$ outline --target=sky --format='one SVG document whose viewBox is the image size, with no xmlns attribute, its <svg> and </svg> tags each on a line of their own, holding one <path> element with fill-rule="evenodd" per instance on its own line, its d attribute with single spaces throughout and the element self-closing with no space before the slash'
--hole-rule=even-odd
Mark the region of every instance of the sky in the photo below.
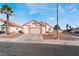
<svg viewBox="0 0 79 59">
<path fill-rule="evenodd" d="M 33 20 L 34 19 L 38 21 L 41 21 L 46 22 L 52 26 L 54 26 L 55 25 L 57 20 L 55 19 L 57 19 L 56 12 L 57 12 L 56 9 L 56 4 L 54 3 L 25 3 L 27 4 L 23 3 L 8 3 L 8 6 L 12 8 L 14 12 L 12 16 L 10 16 L 10 21 L 15 22 L 18 24 L 22 25 L 23 24 L 28 22 L 29 21 Z M 79 25 L 79 4 L 75 3 L 74 4 L 68 3 L 62 3 L 58 4 L 58 11 L 59 19 L 58 17 L 59 21 L 59 24 L 61 28 L 61 29 L 65 29 L 66 28 L 66 24 L 68 24 L 73 27 L 78 27 Z M 6 19 L 6 15 L 0 13 L 0 18 Z M 4 3 L 1 3 L 0 6 L 1 9 L 2 5 L 4 5 Z"/>
</svg>

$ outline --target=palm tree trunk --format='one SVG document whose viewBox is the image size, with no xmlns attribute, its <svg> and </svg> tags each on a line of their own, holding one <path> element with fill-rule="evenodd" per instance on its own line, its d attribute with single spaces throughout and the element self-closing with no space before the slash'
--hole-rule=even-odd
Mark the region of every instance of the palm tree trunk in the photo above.
<svg viewBox="0 0 79 59">
<path fill-rule="evenodd" d="M 6 26 L 6 33 L 8 36 L 9 32 L 9 15 L 7 13 L 6 19 L 7 17 Z"/>
</svg>

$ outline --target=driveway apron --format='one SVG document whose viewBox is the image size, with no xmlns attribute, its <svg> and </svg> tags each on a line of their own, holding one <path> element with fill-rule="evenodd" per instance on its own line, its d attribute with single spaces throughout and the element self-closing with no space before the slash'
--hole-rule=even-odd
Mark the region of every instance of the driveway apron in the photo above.
<svg viewBox="0 0 79 59">
<path fill-rule="evenodd" d="M 9 41 L 14 42 L 19 42 L 32 41 L 39 41 L 43 40 L 43 38 L 41 34 L 24 34 L 20 36 L 12 39 Z"/>
</svg>

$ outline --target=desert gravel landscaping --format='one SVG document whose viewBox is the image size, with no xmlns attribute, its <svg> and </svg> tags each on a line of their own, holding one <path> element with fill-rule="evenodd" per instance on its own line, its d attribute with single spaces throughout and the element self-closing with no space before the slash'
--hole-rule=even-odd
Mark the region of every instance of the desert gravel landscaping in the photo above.
<svg viewBox="0 0 79 59">
<path fill-rule="evenodd" d="M 11 33 L 8 35 L 4 34 L 0 34 L 0 38 L 5 38 L 3 39 L 9 38 L 7 39 L 12 39 L 21 35 L 23 34 L 20 33 Z"/>
<path fill-rule="evenodd" d="M 75 40 L 73 41 L 78 40 L 79 40 L 79 37 L 77 36 L 68 35 L 67 33 L 67 35 L 63 33 L 59 33 L 59 39 L 62 40 Z M 56 33 L 49 33 L 47 34 L 43 34 L 43 39 L 46 40 L 56 40 L 57 38 L 56 34 L 57 35 Z"/>
</svg>

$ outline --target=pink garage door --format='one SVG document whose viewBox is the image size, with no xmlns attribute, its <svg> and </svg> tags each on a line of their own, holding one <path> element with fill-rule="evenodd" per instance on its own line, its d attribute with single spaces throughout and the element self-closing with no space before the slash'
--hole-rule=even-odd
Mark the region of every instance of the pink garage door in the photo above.
<svg viewBox="0 0 79 59">
<path fill-rule="evenodd" d="M 40 34 L 41 32 L 39 31 L 41 31 L 40 27 L 30 27 L 29 29 L 29 33 L 32 34 Z"/>
</svg>

